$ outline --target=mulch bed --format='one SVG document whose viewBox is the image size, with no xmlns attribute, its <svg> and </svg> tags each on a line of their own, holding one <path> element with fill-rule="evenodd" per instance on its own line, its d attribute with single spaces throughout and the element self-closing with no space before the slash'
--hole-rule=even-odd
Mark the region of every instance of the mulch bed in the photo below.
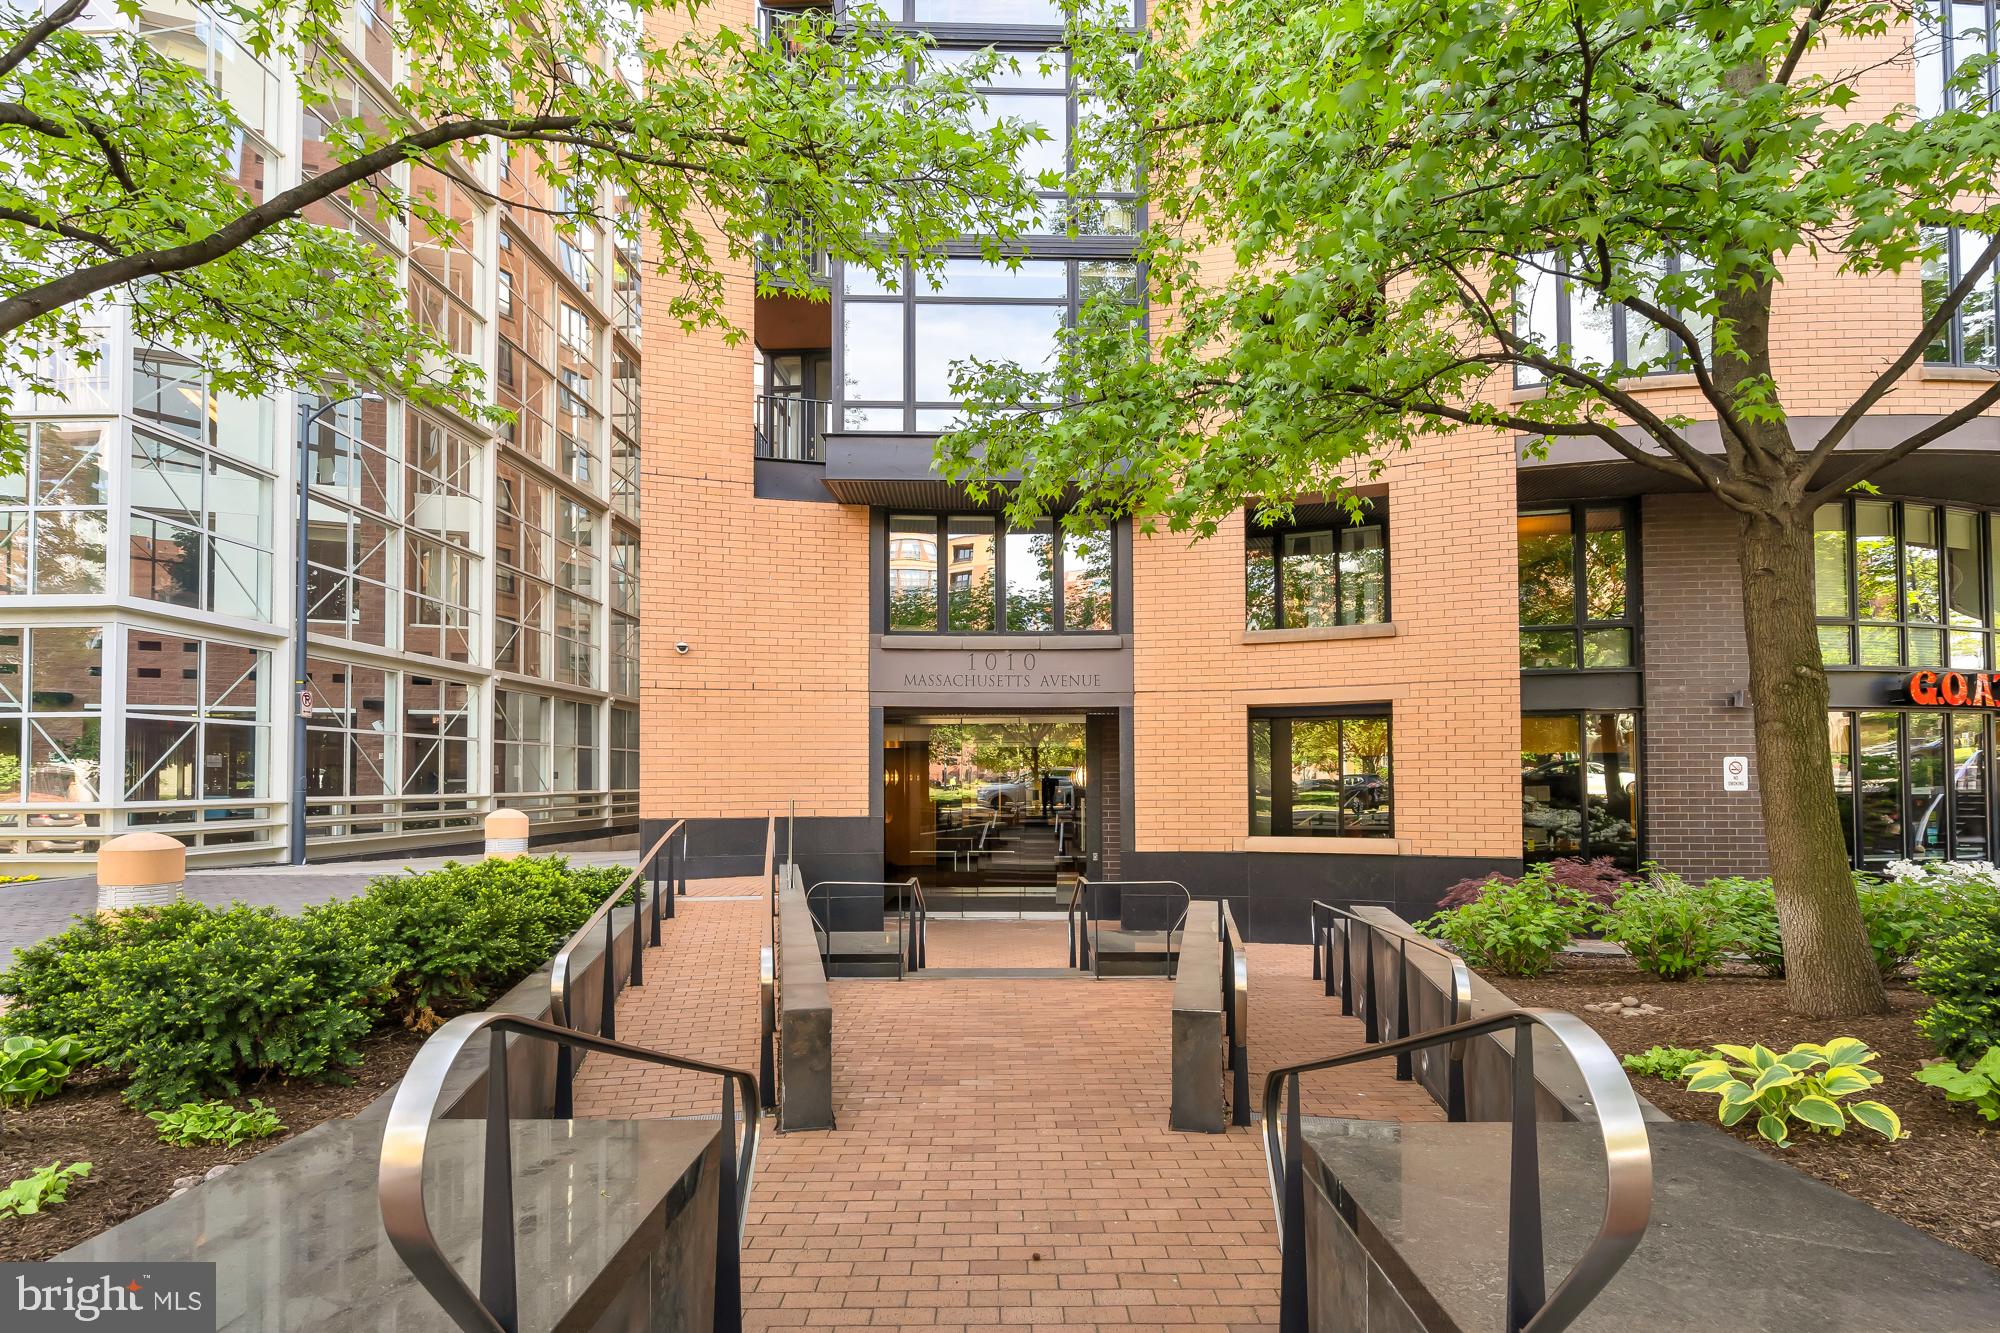
<svg viewBox="0 0 2000 1333">
<path fill-rule="evenodd" d="M 121 1102 L 124 1078 L 95 1071 L 80 1074 L 59 1094 L 22 1111 L 6 1110 L 0 1135 L 0 1185 L 54 1162 L 92 1162 L 91 1174 L 71 1184 L 66 1201 L 36 1216 L 0 1218 L 0 1261 L 43 1261 L 167 1199 L 179 1177 L 201 1176 L 216 1165 L 240 1163 L 315 1126 L 362 1110 L 400 1079 L 424 1039 L 406 1031 L 377 1032 L 361 1044 L 364 1059 L 346 1086 L 277 1079 L 245 1090 L 276 1110 L 288 1132 L 231 1149 L 215 1145 L 176 1147 L 160 1141 L 155 1122 Z"/>
<path fill-rule="evenodd" d="M 1793 1147 L 1780 1151 L 1757 1136 L 1749 1121 L 1730 1132 L 1806 1172 L 1988 1263 L 2000 1263 L 2000 1131 L 1969 1109 L 1949 1106 L 1941 1093 L 1914 1082 L 1910 1076 L 1937 1053 L 1912 1024 L 1929 999 L 1903 985 L 1891 985 L 1891 1013 L 1867 1018 L 1826 1020 L 1800 1018 L 1787 1011 L 1784 982 L 1746 975 L 1719 975 L 1682 983 L 1663 983 L 1644 976 L 1627 960 L 1564 957 L 1547 977 L 1526 979 L 1488 975 L 1489 980 L 1520 1005 L 1567 1010 L 1591 1025 L 1621 1057 L 1657 1045 L 1709 1049 L 1719 1042 L 1765 1045 L 1782 1053 L 1796 1043 L 1851 1035 L 1881 1054 L 1872 1064 L 1885 1078 L 1869 1095 L 1896 1111 L 1909 1137 L 1893 1144 L 1855 1126 L 1840 1136 L 1795 1133 Z M 1675 1119 L 1715 1123 L 1716 1097 L 1686 1092 L 1680 1085 L 1634 1075 L 1636 1091 Z M 1626 996 L 1659 1006 L 1666 1012 L 1640 1016 L 1591 1013 L 1583 1006 Z"/>
</svg>

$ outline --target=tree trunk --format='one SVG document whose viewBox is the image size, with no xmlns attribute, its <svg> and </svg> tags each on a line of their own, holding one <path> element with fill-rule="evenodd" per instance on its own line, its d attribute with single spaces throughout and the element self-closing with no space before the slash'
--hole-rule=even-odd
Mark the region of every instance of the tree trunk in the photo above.
<svg viewBox="0 0 2000 1333">
<path fill-rule="evenodd" d="M 1759 787 L 1785 958 L 1789 1008 L 1803 1016 L 1832 1017 L 1884 1012 L 1888 1006 L 1882 980 L 1867 943 L 1833 786 L 1828 728 L 1829 690 L 1817 643 L 1811 515 L 1787 511 L 1744 516 L 1740 524 L 1744 615 L 1754 716 Z"/>
</svg>

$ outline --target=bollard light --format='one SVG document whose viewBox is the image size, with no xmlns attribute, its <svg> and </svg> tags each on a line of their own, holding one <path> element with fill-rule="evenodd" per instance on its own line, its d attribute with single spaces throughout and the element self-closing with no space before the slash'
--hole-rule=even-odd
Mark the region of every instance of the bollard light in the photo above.
<svg viewBox="0 0 2000 1333">
<path fill-rule="evenodd" d="M 140 907 L 172 903 L 181 897 L 185 879 L 186 848 L 180 841 L 159 832 L 127 832 L 102 844 L 97 859 L 97 909 L 100 915 Z"/>
<path fill-rule="evenodd" d="M 503 808 L 489 812 L 484 821 L 485 847 L 485 859 L 511 859 L 526 854 L 529 844 L 529 818 L 523 811 Z"/>
</svg>

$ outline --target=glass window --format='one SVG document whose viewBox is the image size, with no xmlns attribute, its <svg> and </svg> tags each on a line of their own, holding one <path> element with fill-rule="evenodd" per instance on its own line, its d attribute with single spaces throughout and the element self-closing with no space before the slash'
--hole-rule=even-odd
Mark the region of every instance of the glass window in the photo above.
<svg viewBox="0 0 2000 1333">
<path fill-rule="evenodd" d="M 1982 710 L 1882 710 L 1829 714 L 1832 777 L 1851 856 L 1858 867 L 1879 867 L 1900 859 L 1988 860 L 1992 845 L 1994 716 Z"/>
<path fill-rule="evenodd" d="M 1111 531 L 1058 530 L 1054 520 L 1042 520 L 1021 529 L 1004 529 L 992 515 L 891 515 L 886 534 L 887 629 L 892 632 L 1103 632 L 1112 629 L 1115 537 Z"/>
<path fill-rule="evenodd" d="M 1532 862 L 1568 857 L 1611 857 L 1621 865 L 1637 868 L 1640 856 L 1640 791 L 1636 715 L 1627 711 L 1524 715 L 1521 746 L 1523 858 Z"/>
<path fill-rule="evenodd" d="M 1025 529 L 1009 527 L 1006 533 L 1004 553 L 1006 628 L 1016 632 L 1048 631 L 1055 629 L 1056 546 L 1052 520 L 1041 519 Z"/>
<path fill-rule="evenodd" d="M 1344 513 L 1305 516 L 1324 519 L 1324 525 L 1259 527 L 1254 513 L 1247 514 L 1245 561 L 1246 629 L 1255 630 L 1319 627 L 1384 622 L 1388 616 L 1388 564 L 1385 500 L 1369 500 L 1364 518 L 1357 522 Z"/>
<path fill-rule="evenodd" d="M 1385 837 L 1393 835 L 1391 764 L 1391 720 L 1385 712 L 1335 710 L 1253 711 L 1250 718 L 1250 830 L 1253 835 Z"/>
<path fill-rule="evenodd" d="M 1995 578 L 2000 575 L 2000 552 L 1995 552 L 1995 515 L 1906 501 L 1851 499 L 1823 506 L 1815 517 L 1815 600 L 1823 662 L 1829 667 L 1892 668 L 1902 666 L 1980 670 L 1995 662 Z"/>
<path fill-rule="evenodd" d="M 1595 260 L 1566 267 L 1560 256 L 1546 253 L 1533 256 L 1523 265 L 1514 305 L 1514 331 L 1557 362 L 1616 369 L 1622 373 L 1669 374 L 1686 372 L 1688 365 L 1680 340 L 1625 305 L 1607 299 L 1586 282 L 1566 276 L 1595 268 Z M 1671 256 L 1662 258 L 1629 258 L 1623 261 L 1635 271 L 1637 292 L 1659 306 L 1661 278 L 1696 271 L 1685 257 Z M 1544 382 L 1544 373 L 1532 367 L 1515 367 L 1516 385 L 1527 386 Z M 1709 345 L 1708 332 L 1698 316 L 1687 314 L 1683 319 L 1698 336 L 1705 351 Z"/>
<path fill-rule="evenodd" d="M 1996 275 L 1987 271 L 1926 349 L 1925 360 L 1931 364 L 1982 366 L 1996 365 Z M 1988 243 L 1990 237 L 1958 228 L 1926 228 L 1925 233 L 1925 256 L 1920 270 L 1925 320 L 1934 316 Z"/>
<path fill-rule="evenodd" d="M 171 440 L 134 428 L 128 469 L 132 523 L 128 567 L 133 596 L 258 620 L 269 619 L 271 591 L 273 479 L 211 454 L 191 443 Z"/>
<path fill-rule="evenodd" d="M 107 575 L 106 442 L 113 437 L 111 423 L 44 422 L 21 424 L 26 443 L 25 471 L 0 482 L 0 594 L 84 594 L 105 592 Z"/>
<path fill-rule="evenodd" d="M 1524 512 L 1517 517 L 1518 586 L 1520 609 L 1520 657 L 1522 670 L 1628 669 L 1636 665 L 1636 589 L 1632 577 L 1630 554 L 1633 546 L 1630 509 L 1619 505 L 1581 505 Z"/>
<path fill-rule="evenodd" d="M 103 632 L 98 626 L 0 627 L 0 802 L 29 802 L 45 811 L 29 824 L 52 831 L 95 826 L 98 816 L 52 809 L 60 805 L 95 804 L 104 799 L 101 771 Z"/>
</svg>

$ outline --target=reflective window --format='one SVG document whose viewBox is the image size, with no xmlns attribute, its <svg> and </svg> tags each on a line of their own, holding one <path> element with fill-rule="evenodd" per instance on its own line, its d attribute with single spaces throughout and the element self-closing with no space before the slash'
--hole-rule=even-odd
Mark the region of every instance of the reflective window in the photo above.
<svg viewBox="0 0 2000 1333">
<path fill-rule="evenodd" d="M 640 716 L 637 709 L 613 706 L 609 711 L 610 738 L 609 742 L 608 785 L 614 791 L 636 791 L 639 784 L 639 734 Z"/>
<path fill-rule="evenodd" d="M 1827 667 L 1895 668 L 1901 666 L 1980 670 L 1994 664 L 2000 613 L 1995 584 L 2000 578 L 2000 513 L 1871 498 L 1854 498 L 1825 505 L 1815 514 L 1815 600 L 1822 658 Z"/>
<path fill-rule="evenodd" d="M 1252 710 L 1250 717 L 1250 833 L 1254 836 L 1388 837 L 1394 832 L 1391 772 L 1391 721 L 1384 704 L 1365 709 Z"/>
<path fill-rule="evenodd" d="M 1004 528 L 993 515 L 890 515 L 886 532 L 886 627 L 890 632 L 1017 633 L 1108 632 L 1114 627 L 1114 533 L 1041 520 L 1022 528 Z"/>
<path fill-rule="evenodd" d="M 955 375 L 972 372 L 972 362 L 1041 371 L 1052 367 L 1062 329 L 1074 324 L 1085 303 L 1103 294 L 1140 310 L 1137 265 L 1121 260 L 1023 260 L 1013 265 L 954 257 L 935 280 L 919 281 L 913 268 L 906 267 L 893 293 L 860 271 L 849 271 L 842 300 L 841 376 L 834 390 L 841 404 L 840 420 L 846 430 L 914 430 L 928 433 L 951 428 L 963 399 L 951 387 Z"/>
<path fill-rule="evenodd" d="M 1636 715 L 1628 711 L 1523 716 L 1521 752 L 1524 858 L 1531 862 L 1567 857 L 1608 857 L 1635 870 L 1639 863 L 1641 809 Z"/>
<path fill-rule="evenodd" d="M 1925 118 L 1949 109 L 1965 109 L 1982 115 L 1994 105 L 1995 75 L 1990 65 L 1973 71 L 1993 50 L 1995 18 L 1991 0 L 1922 0 L 1913 9 L 1919 25 L 1915 37 L 1917 107 Z M 1963 71 L 1966 87 L 1952 87 Z"/>
<path fill-rule="evenodd" d="M 128 476 L 131 525 L 128 576 L 133 596 L 250 619 L 269 620 L 271 599 L 273 482 L 270 477 L 186 441 L 169 439 L 137 427 L 132 430 Z"/>
<path fill-rule="evenodd" d="M 1850 854 L 1856 865 L 1876 868 L 1901 859 L 1990 860 L 1993 822 L 1993 716 L 1969 710 L 1924 711 L 1884 709 L 1830 714 L 1829 733 L 1834 785 Z"/>
<path fill-rule="evenodd" d="M 107 443 L 116 439 L 115 426 L 108 422 L 58 422 L 18 423 L 26 438 L 25 470 L 0 477 L 0 594 L 86 594 L 107 592 Z"/>
<path fill-rule="evenodd" d="M 1315 506 L 1295 513 L 1290 523 L 1275 527 L 1260 526 L 1254 513 L 1246 514 L 1245 582 L 1247 630 L 1266 630 L 1378 623 L 1388 620 L 1388 568 L 1386 500 L 1370 500 L 1360 521 L 1334 506 Z"/>
<path fill-rule="evenodd" d="M 495 795 L 519 793 L 544 793 L 550 789 L 552 762 L 551 699 L 518 691 L 496 690 L 494 720 Z"/>
<path fill-rule="evenodd" d="M 1630 560 L 1636 545 L 1631 512 L 1626 506 L 1578 506 L 1522 512 L 1517 518 L 1518 587 L 1520 610 L 1520 658 L 1522 670 L 1628 669 L 1637 665 L 1637 589 Z"/>
<path fill-rule="evenodd" d="M 1685 372 L 1689 367 L 1679 338 L 1619 302 L 1610 301 L 1582 279 L 1590 263 L 1566 264 L 1560 256 L 1545 253 L 1526 257 L 1514 309 L 1514 332 L 1558 363 L 1614 368 L 1628 374 L 1668 374 Z M 1639 274 L 1639 295 L 1664 307 L 1658 288 L 1664 278 L 1693 270 L 1678 256 L 1661 259 L 1627 261 Z M 1544 373 L 1531 366 L 1515 366 L 1516 384 L 1525 386 L 1543 383 Z M 1682 316 L 1707 349 L 1710 340 L 1703 318 L 1691 312 Z"/>
<path fill-rule="evenodd" d="M 1980 280 L 1928 346 L 1924 355 L 1928 364 L 1979 366 L 1996 366 L 1996 286 L 1995 272 L 1983 271 Z M 1989 236 L 1957 228 L 1927 228 L 1921 274 L 1925 320 L 1934 316 L 1989 243 Z"/>
<path fill-rule="evenodd" d="M 95 825 L 97 817 L 59 810 L 61 806 L 98 803 L 106 798 L 101 784 L 104 633 L 99 626 L 0 626 L 0 803 L 28 803 L 43 813 L 29 815 L 29 827 L 56 836 L 66 829 Z"/>
<path fill-rule="evenodd" d="M 591 704 L 565 700 L 555 700 L 555 740 L 552 789 L 558 791 L 593 791 L 598 789 L 596 719 L 596 707 Z"/>
</svg>

